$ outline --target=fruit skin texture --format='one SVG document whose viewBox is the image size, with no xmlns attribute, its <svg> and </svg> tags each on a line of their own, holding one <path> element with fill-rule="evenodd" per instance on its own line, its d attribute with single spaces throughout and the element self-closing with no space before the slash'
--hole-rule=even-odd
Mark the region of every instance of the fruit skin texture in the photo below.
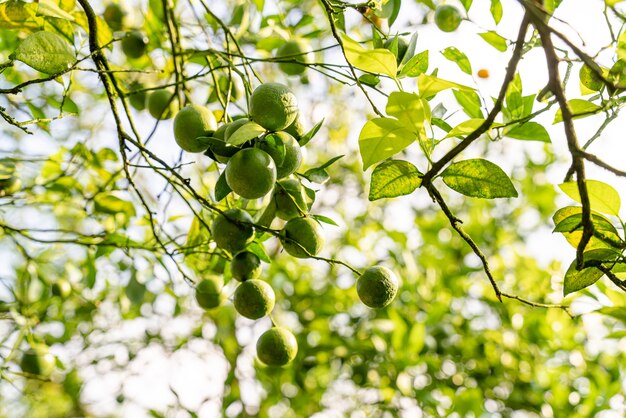
<svg viewBox="0 0 626 418">
<path fill-rule="evenodd" d="M 23 353 L 20 363 L 20 367 L 23 372 L 39 376 L 43 378 L 48 378 L 54 369 L 55 365 L 55 358 L 49 351 L 47 346 L 43 345 L 35 345 Z"/>
<path fill-rule="evenodd" d="M 278 327 L 274 327 L 262 334 L 258 340 L 256 346 L 258 358 L 267 365 L 272 366 L 284 366 L 293 360 L 296 356 L 298 349 L 297 341 L 293 334 L 287 329 Z"/>
<path fill-rule="evenodd" d="M 231 275 L 237 280 L 242 281 L 250 280 L 258 278 L 262 271 L 261 261 L 257 255 L 248 251 L 244 251 L 235 255 L 232 260 L 230 266 Z"/>
<path fill-rule="evenodd" d="M 230 158 L 226 167 L 225 172 L 226 182 L 231 189 L 240 196 L 249 199 L 261 198 L 271 191 L 274 186 L 276 179 L 276 166 L 273 159 L 265 152 L 257 148 L 245 148 L 238 152 Z"/>
<path fill-rule="evenodd" d="M 234 306 L 238 313 L 247 318 L 252 319 L 258 319 L 263 317 L 270 313 L 273 309 L 275 304 L 275 294 L 271 286 L 267 283 L 261 280 L 253 279 L 241 283 L 237 288 L 234 294 Z"/>
<path fill-rule="evenodd" d="M 253 220 L 251 216 L 246 212 L 237 208 L 226 210 L 223 214 L 218 214 L 212 224 L 212 231 L 213 237 L 218 247 L 233 253 L 241 250 L 254 239 L 254 227 L 252 226 Z M 230 220 L 248 223 L 251 225 L 238 224 Z"/>
<path fill-rule="evenodd" d="M 55 282 L 51 285 L 51 291 L 52 295 L 60 297 L 64 299 L 70 296 L 72 289 L 70 283 L 66 280 L 62 279 Z"/>
<path fill-rule="evenodd" d="M 460 24 L 462 20 L 462 16 L 458 9 L 454 6 L 450 5 L 442 5 L 438 6 L 435 12 L 435 23 L 437 27 L 441 30 L 445 32 L 452 32 L 456 30 Z"/>
<path fill-rule="evenodd" d="M 156 119 L 164 120 L 172 117 L 176 109 L 176 99 L 173 98 L 174 92 L 168 89 L 163 89 L 161 90 L 156 90 L 148 96 L 147 107 L 150 114 Z"/>
<path fill-rule="evenodd" d="M 304 127 L 301 122 L 299 115 L 297 115 L 293 122 L 286 128 L 283 131 L 287 133 L 294 137 L 298 142 L 300 141 L 302 137 L 306 132 Z"/>
<path fill-rule="evenodd" d="M 103 15 L 104 20 L 113 31 L 118 31 L 122 29 L 124 25 L 124 21 L 126 13 L 118 4 L 113 3 L 106 5 Z"/>
<path fill-rule="evenodd" d="M 285 59 L 293 62 L 279 62 L 279 68 L 288 75 L 299 75 L 305 72 L 307 67 L 304 65 L 296 63 L 299 62 L 305 64 L 309 62 L 307 51 L 307 46 L 302 40 L 298 40 L 294 41 L 289 41 L 279 47 L 276 53 L 276 57 L 279 58 L 285 57 Z"/>
<path fill-rule="evenodd" d="M 279 131 L 288 127 L 296 118 L 298 111 L 298 107 L 296 97 L 287 86 L 277 83 L 266 83 L 257 87 L 253 92 L 250 98 L 249 109 L 249 113 L 250 119 L 270 131 Z"/>
<path fill-rule="evenodd" d="M 223 285 L 223 279 L 219 276 L 208 276 L 207 278 L 203 279 L 196 284 L 195 297 L 198 305 L 204 309 L 212 309 L 217 307 L 222 303 L 223 299 L 221 292 Z"/>
<path fill-rule="evenodd" d="M 393 272 L 387 268 L 382 266 L 374 266 L 369 268 L 361 275 L 357 281 L 357 292 L 360 299 L 364 304 L 371 308 L 382 308 L 390 304 L 397 294 L 399 283 L 397 278 Z"/>
<path fill-rule="evenodd" d="M 281 179 L 275 188 L 274 193 L 274 200 L 276 207 L 276 216 L 287 221 L 294 218 L 302 216 L 301 212 L 306 213 L 308 208 L 307 209 L 306 198 L 302 186 L 298 180 L 294 179 Z"/>
<path fill-rule="evenodd" d="M 189 105 L 180 110 L 174 118 L 173 127 L 175 139 L 178 145 L 184 150 L 192 153 L 205 151 L 208 147 L 201 142 L 195 139 L 202 136 L 207 136 L 217 129 L 217 123 L 213 114 L 210 110 L 205 107 L 196 105 Z"/>
<path fill-rule="evenodd" d="M 260 148 L 268 153 L 272 158 L 276 164 L 277 178 L 280 179 L 288 176 L 294 173 L 299 167 L 302 161 L 302 153 L 299 145 L 295 138 L 289 134 L 283 131 L 280 131 L 267 135 L 266 140 L 260 143 Z M 284 155 L 281 162 L 281 152 L 277 149 L 269 146 L 267 140 L 275 140 L 276 143 L 282 143 L 284 146 Z"/>
<path fill-rule="evenodd" d="M 324 244 L 324 239 L 320 226 L 314 219 L 305 217 L 295 218 L 288 221 L 280 233 L 279 238 L 286 252 L 297 258 L 306 258 L 317 255 L 321 250 Z"/>
<path fill-rule="evenodd" d="M 147 50 L 148 40 L 147 36 L 141 32 L 137 31 L 133 31 L 126 34 L 126 35 L 121 41 L 122 50 L 126 56 L 136 59 L 141 57 L 145 54 Z"/>
</svg>

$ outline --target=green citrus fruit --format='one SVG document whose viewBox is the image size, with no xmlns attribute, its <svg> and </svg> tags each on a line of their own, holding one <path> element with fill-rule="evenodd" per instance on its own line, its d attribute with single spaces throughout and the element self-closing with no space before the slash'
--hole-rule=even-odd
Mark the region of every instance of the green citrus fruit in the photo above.
<svg viewBox="0 0 626 418">
<path fill-rule="evenodd" d="M 597 75 L 588 65 L 584 64 L 581 68 L 579 72 L 580 81 L 583 86 L 590 90 L 595 91 L 600 91 L 604 85 L 602 78 Z"/>
<path fill-rule="evenodd" d="M 397 37 L 397 50 L 396 59 L 398 64 L 401 63 L 408 49 L 408 45 L 405 39 L 401 37 Z M 392 37 L 387 39 L 382 46 L 386 49 L 391 50 L 391 48 L 395 38 Z"/>
<path fill-rule="evenodd" d="M 250 119 L 270 131 L 277 131 L 282 130 L 289 126 L 294 120 L 298 111 L 297 101 L 295 96 L 287 86 L 277 83 L 265 83 L 256 88 L 250 97 L 249 110 Z"/>
<path fill-rule="evenodd" d="M 301 122 L 301 120 L 298 114 L 292 123 L 288 127 L 284 129 L 284 132 L 286 132 L 292 136 L 299 142 L 304 134 L 306 133 L 305 129 Z"/>
<path fill-rule="evenodd" d="M 306 258 L 317 255 L 321 250 L 324 244 L 324 239 L 321 228 L 318 223 L 313 219 L 308 217 L 292 218 L 287 222 L 281 232 L 279 238 L 285 250 L 291 255 L 298 258 Z"/>
<path fill-rule="evenodd" d="M 103 15 L 103 17 L 108 26 L 114 31 L 118 31 L 122 29 L 124 25 L 124 21 L 126 13 L 120 5 L 113 3 L 106 5 Z"/>
<path fill-rule="evenodd" d="M 198 137 L 209 136 L 217 129 L 217 123 L 213 114 L 210 110 L 205 107 L 196 105 L 188 105 L 179 111 L 174 118 L 173 126 L 175 139 L 178 145 L 184 150 L 192 153 L 205 151 L 208 147 L 205 143 L 197 140 Z"/>
<path fill-rule="evenodd" d="M 131 106 L 140 112 L 146 108 L 147 94 L 145 90 L 143 85 L 139 83 L 134 83 L 130 86 L 130 90 L 127 94 L 128 99 Z"/>
<path fill-rule="evenodd" d="M 261 261 L 257 255 L 248 251 L 244 251 L 235 255 L 232 260 L 230 266 L 231 275 L 236 279 L 240 281 L 244 281 L 258 278 L 262 271 Z"/>
<path fill-rule="evenodd" d="M 226 141 L 241 127 L 250 121 L 248 118 L 239 118 L 241 119 L 237 119 L 232 122 L 228 124 L 228 126 L 225 131 L 224 136 L 224 140 Z"/>
<path fill-rule="evenodd" d="M 60 297 L 64 299 L 70 296 L 72 289 L 70 284 L 67 280 L 61 279 L 51 284 L 51 289 L 52 295 Z"/>
<path fill-rule="evenodd" d="M 360 299 L 367 306 L 373 308 L 382 308 L 390 304 L 396 295 L 399 284 L 398 280 L 394 273 L 386 267 L 378 266 L 367 268 L 357 281 L 357 292 Z"/>
<path fill-rule="evenodd" d="M 236 289 L 234 295 L 234 306 L 238 313 L 247 318 L 252 319 L 258 319 L 267 315 L 271 312 L 275 304 L 275 294 L 271 286 L 267 283 L 261 280 L 256 279 L 252 279 L 241 283 Z"/>
<path fill-rule="evenodd" d="M 233 156 L 229 160 L 225 170 L 226 182 L 231 189 L 240 196 L 249 199 L 261 198 L 271 191 L 276 180 L 276 167 L 272 158 L 265 152 L 257 148 L 246 148 L 239 151 Z"/>
<path fill-rule="evenodd" d="M 280 327 L 274 327 L 262 334 L 258 340 L 256 345 L 257 355 L 260 360 L 267 365 L 272 366 L 284 366 L 293 360 L 296 356 L 298 349 L 297 341 L 293 334 L 288 330 Z"/>
<path fill-rule="evenodd" d="M 287 221 L 294 218 L 303 216 L 308 211 L 306 200 L 305 192 L 300 182 L 295 179 L 283 179 L 277 182 L 277 185 L 274 190 L 274 200 L 276 207 L 276 216 L 279 218 Z"/>
<path fill-rule="evenodd" d="M 161 89 L 153 92 L 148 96 L 147 103 L 147 107 L 149 112 L 154 118 L 163 120 L 171 118 L 176 110 L 176 99 L 174 95 L 174 92 L 168 89 Z"/>
<path fill-rule="evenodd" d="M 38 344 L 33 346 L 23 353 L 20 363 L 21 370 L 26 373 L 27 373 L 45 378 L 49 377 L 54 369 L 55 365 L 55 357 L 49 352 L 48 347 L 42 344 Z"/>
<path fill-rule="evenodd" d="M 460 12 L 455 6 L 449 5 L 441 5 L 436 8 L 435 14 L 435 23 L 437 27 L 441 30 L 445 32 L 452 32 L 456 30 L 462 21 L 462 17 Z"/>
<path fill-rule="evenodd" d="M 233 253 L 237 252 L 241 250 L 254 239 L 254 227 L 252 226 L 253 220 L 251 216 L 246 212 L 238 208 L 234 208 L 225 211 L 223 214 L 218 214 L 213 222 L 212 229 L 213 238 L 218 247 Z"/>
<path fill-rule="evenodd" d="M 270 155 L 276 164 L 277 178 L 280 179 L 289 176 L 297 170 L 301 164 L 302 160 L 302 155 L 300 147 L 298 143 L 293 136 L 283 131 L 273 133 L 269 134 L 260 142 L 259 147 Z"/>
<path fill-rule="evenodd" d="M 208 276 L 197 283 L 195 291 L 195 297 L 198 305 L 204 309 L 212 309 L 217 307 L 222 303 L 223 299 L 222 293 L 223 281 L 220 276 Z"/>
<path fill-rule="evenodd" d="M 289 41 L 283 44 L 276 52 L 276 58 L 285 58 L 285 62 L 280 62 L 279 65 L 280 69 L 285 73 L 289 75 L 299 75 L 305 72 L 306 68 L 305 64 L 309 62 L 307 50 L 309 49 L 304 42 L 300 40 L 296 40 L 294 41 Z"/>
<path fill-rule="evenodd" d="M 121 42 L 122 49 L 125 55 L 128 57 L 136 59 L 142 57 L 146 53 L 148 44 L 148 37 L 141 32 L 137 31 L 127 33 L 122 39 Z"/>
<path fill-rule="evenodd" d="M 221 140 L 225 141 L 225 133 L 231 123 L 225 123 L 218 127 L 217 129 L 212 135 L 213 138 L 221 139 Z M 227 163 L 230 158 L 231 157 L 219 155 L 215 153 L 214 152 L 214 157 L 216 158 L 218 162 L 225 164 Z"/>
</svg>

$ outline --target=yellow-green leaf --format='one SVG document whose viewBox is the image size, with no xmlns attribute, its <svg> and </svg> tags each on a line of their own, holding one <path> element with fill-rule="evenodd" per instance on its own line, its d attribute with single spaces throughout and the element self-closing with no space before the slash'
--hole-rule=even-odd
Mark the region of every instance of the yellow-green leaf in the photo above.
<svg viewBox="0 0 626 418">
<path fill-rule="evenodd" d="M 63 38 L 55 33 L 43 31 L 39 31 L 29 36 L 19 45 L 14 54 L 14 58 L 41 72 L 48 74 L 55 74 L 63 72 L 72 66 L 76 60 L 74 51 L 69 43 Z"/>
<path fill-rule="evenodd" d="M 376 118 L 367 122 L 362 129 L 359 136 L 359 148 L 363 163 L 364 170 L 370 166 L 392 156 L 401 151 L 415 141 L 416 135 L 405 127 L 403 123 L 395 119 L 389 118 Z"/>
<path fill-rule="evenodd" d="M 464 91 L 473 91 L 474 89 L 457 83 L 424 74 L 421 74 L 418 78 L 418 88 L 419 92 L 422 97 L 427 98 L 436 94 L 444 90 L 452 88 Z"/>
<path fill-rule="evenodd" d="M 409 162 L 401 160 L 390 160 L 382 163 L 376 167 L 372 173 L 369 196 L 369 200 L 372 201 L 383 198 L 390 198 L 410 194 L 421 185 L 421 174 L 417 168 Z"/>
<path fill-rule="evenodd" d="M 619 194 L 614 188 L 607 184 L 596 180 L 586 180 L 585 183 L 587 187 L 591 209 L 603 213 L 611 215 L 619 216 L 619 212 L 621 204 L 621 200 Z M 559 185 L 560 189 L 571 198 L 577 202 L 582 204 L 577 183 L 574 181 L 570 181 Z"/>
<path fill-rule="evenodd" d="M 467 196 L 490 199 L 494 198 L 513 197 L 517 197 L 518 194 L 509 178 L 500 167 L 495 164 L 483 159 L 470 159 L 451 164 L 443 171 L 441 175 L 445 184 L 452 189 Z"/>
<path fill-rule="evenodd" d="M 361 70 L 377 74 L 385 74 L 395 79 L 397 70 L 397 63 L 394 54 L 388 50 L 382 48 L 370 50 L 363 47 L 360 44 L 343 33 L 342 38 L 343 46 L 348 62 L 355 67 Z"/>
</svg>

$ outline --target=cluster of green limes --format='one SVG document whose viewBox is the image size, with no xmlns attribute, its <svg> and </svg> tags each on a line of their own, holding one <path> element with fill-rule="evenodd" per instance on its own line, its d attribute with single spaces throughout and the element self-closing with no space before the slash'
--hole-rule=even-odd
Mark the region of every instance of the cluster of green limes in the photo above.
<svg viewBox="0 0 626 418">
<path fill-rule="evenodd" d="M 234 307 L 240 315 L 255 320 L 270 315 L 275 305 L 276 295 L 270 284 L 261 279 L 262 269 L 261 260 L 251 247 L 260 225 L 270 225 L 275 216 L 285 222 L 277 235 L 285 251 L 293 257 L 306 258 L 317 256 L 325 243 L 320 225 L 314 216 L 309 215 L 310 203 L 300 177 L 295 175 L 302 162 L 301 140 L 307 137 L 298 118 L 299 111 L 295 95 L 286 86 L 276 83 L 267 83 L 259 86 L 251 93 L 247 115 L 220 125 L 211 111 L 204 106 L 187 105 L 174 116 L 173 129 L 175 141 L 185 152 L 204 153 L 219 164 L 224 164 L 223 183 L 242 200 L 265 199 L 259 203 L 266 205 L 261 217 L 271 215 L 264 222 L 256 221 L 246 210 L 236 207 L 221 211 L 215 217 L 211 226 L 211 235 L 216 247 L 230 259 L 230 274 L 238 283 L 233 296 Z M 388 305 L 396 295 L 399 283 L 392 272 L 383 267 L 372 267 L 363 273 L 357 283 L 357 291 L 362 301 L 369 307 L 378 308 Z M 257 356 L 266 365 L 284 365 L 292 361 L 298 351 L 295 337 L 286 329 L 274 327 L 262 335 L 257 342 Z M 207 275 L 197 284 L 195 295 L 197 303 L 205 309 L 215 309 L 224 302 L 224 278 L 217 275 Z"/>
</svg>

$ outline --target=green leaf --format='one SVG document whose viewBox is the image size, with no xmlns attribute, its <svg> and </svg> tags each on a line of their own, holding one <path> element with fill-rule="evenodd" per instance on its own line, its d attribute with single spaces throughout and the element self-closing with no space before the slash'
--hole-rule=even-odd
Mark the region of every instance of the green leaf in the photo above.
<svg viewBox="0 0 626 418">
<path fill-rule="evenodd" d="M 267 130 L 254 122 L 251 121 L 246 123 L 237 129 L 228 139 L 227 143 L 235 146 L 240 145 L 252 139 L 256 138 Z"/>
<path fill-rule="evenodd" d="M 315 183 L 322 184 L 326 182 L 330 177 L 326 169 L 331 165 L 343 157 L 345 155 L 341 155 L 332 158 L 328 161 L 320 166 L 308 170 L 302 175 L 310 181 Z"/>
<path fill-rule="evenodd" d="M 396 118 L 403 123 L 404 127 L 416 133 L 425 133 L 424 122 L 428 119 L 426 109 L 422 100 L 417 94 L 413 93 L 401 92 L 397 91 L 391 93 L 388 99 L 386 110 L 387 114 Z"/>
<path fill-rule="evenodd" d="M 485 121 L 484 119 L 470 119 L 461 123 L 455 127 L 451 130 L 449 132 L 445 138 L 454 137 L 462 137 L 466 136 L 470 134 L 480 127 Z M 494 127 L 500 124 L 495 124 L 491 126 Z"/>
<path fill-rule="evenodd" d="M 63 38 L 55 33 L 43 31 L 39 31 L 29 36 L 19 45 L 14 54 L 14 59 L 23 62 L 34 69 L 47 74 L 56 74 L 65 71 L 73 65 L 76 61 L 74 51 L 68 42 Z"/>
<path fill-rule="evenodd" d="M 216 184 L 214 194 L 215 192 L 215 200 L 219 202 L 225 198 L 232 190 L 228 184 L 227 184 L 224 170 L 220 175 Z"/>
<path fill-rule="evenodd" d="M 429 51 L 425 50 L 414 56 L 410 58 L 402 68 L 398 76 L 399 78 L 406 77 L 417 77 L 424 73 L 428 70 L 429 62 Z"/>
<path fill-rule="evenodd" d="M 572 245 L 575 249 L 578 245 L 582 237 L 582 228 L 578 226 L 582 218 L 582 206 L 567 206 L 556 211 L 552 218 L 555 225 L 554 232 L 561 232 L 571 246 Z M 619 241 L 621 240 L 615 228 L 607 218 L 595 212 L 592 212 L 592 221 L 597 231 L 601 232 L 609 238 Z M 586 247 L 586 251 L 599 248 L 611 248 L 611 245 L 593 236 Z"/>
<path fill-rule="evenodd" d="M 382 163 L 376 167 L 372 173 L 370 189 L 368 199 L 372 201 L 384 198 L 390 198 L 410 194 L 421 185 L 421 174 L 417 168 L 409 162 L 401 160 L 390 160 Z"/>
<path fill-rule="evenodd" d="M 496 24 L 498 24 L 501 20 L 503 12 L 502 6 L 500 0 L 491 0 L 491 4 L 490 11 L 493 17 Z"/>
<path fill-rule="evenodd" d="M 254 241 L 246 247 L 246 250 L 253 253 L 258 256 L 260 260 L 266 263 L 271 263 L 272 261 L 268 255 L 264 247 L 260 242 Z"/>
<path fill-rule="evenodd" d="M 73 16 L 62 9 L 58 5 L 55 1 L 51 0 L 38 0 L 38 6 L 37 15 L 40 15 L 55 18 L 63 19 L 71 21 L 75 20 Z"/>
<path fill-rule="evenodd" d="M 451 61 L 456 63 L 462 71 L 468 74 L 472 75 L 472 69 L 471 64 L 469 60 L 466 55 L 455 47 L 449 47 L 441 52 L 444 57 Z"/>
<path fill-rule="evenodd" d="M 320 223 L 324 223 L 335 226 L 339 226 L 334 220 L 326 216 L 321 215 L 317 214 L 314 214 L 310 216 Z"/>
<path fill-rule="evenodd" d="M 605 307 L 595 311 L 592 312 L 594 312 L 613 317 L 614 318 L 618 319 L 625 323 L 626 323 L 626 308 L 622 306 L 614 306 L 610 307 Z"/>
<path fill-rule="evenodd" d="M 522 140 L 537 141 L 549 143 L 551 140 L 549 135 L 546 129 L 541 124 L 534 122 L 528 122 L 514 125 L 508 130 L 504 131 L 504 136 L 516 139 Z"/>
<path fill-rule="evenodd" d="M 94 197 L 94 209 L 98 212 L 114 215 L 120 213 L 124 213 L 127 217 L 131 217 L 135 215 L 135 210 L 134 206 L 131 202 L 123 200 L 115 196 L 111 193 L 100 193 Z"/>
<path fill-rule="evenodd" d="M 348 62 L 355 67 L 361 70 L 377 74 L 385 74 L 395 79 L 397 70 L 397 64 L 396 59 L 392 52 L 382 48 L 370 50 L 363 48 L 360 44 L 343 33 L 342 38 L 343 46 Z"/>
<path fill-rule="evenodd" d="M 472 88 L 453 82 L 424 74 L 421 74 L 418 78 L 418 89 L 420 94 L 423 98 L 427 98 L 432 96 L 444 90 L 452 88 L 457 89 L 463 91 L 475 91 Z"/>
<path fill-rule="evenodd" d="M 453 90 L 453 94 L 457 101 L 462 107 L 464 111 L 470 118 L 477 119 L 484 119 L 483 111 L 482 111 L 480 98 L 475 91 L 471 91 Z"/>
<path fill-rule="evenodd" d="M 302 136 L 300 140 L 298 142 L 300 146 L 305 146 L 317 133 L 321 127 L 324 122 L 324 119 L 323 119 L 315 125 L 312 129 Z"/>
<path fill-rule="evenodd" d="M 501 52 L 506 52 L 508 48 L 507 41 L 506 39 L 498 34 L 494 31 L 489 31 L 484 33 L 479 33 L 479 36 L 497 50 Z"/>
<path fill-rule="evenodd" d="M 525 111 L 524 101 L 522 97 L 522 82 L 519 73 L 516 73 L 513 79 L 509 85 L 506 93 L 505 100 L 507 109 L 512 119 L 518 119 L 524 117 L 524 109 Z"/>
<path fill-rule="evenodd" d="M 570 265 L 565 275 L 564 282 L 564 296 L 583 289 L 593 284 L 605 274 L 602 271 L 594 267 L 591 267 L 580 270 L 576 269 L 577 262 L 575 259 Z M 595 249 L 584 253 L 584 260 L 585 262 L 594 260 L 612 262 L 618 258 L 620 253 L 612 249 Z"/>
<path fill-rule="evenodd" d="M 621 204 L 621 200 L 619 194 L 614 188 L 607 184 L 596 180 L 586 180 L 585 183 L 587 187 L 591 209 L 603 213 L 616 216 L 619 216 L 619 212 Z M 570 181 L 559 185 L 560 189 L 571 198 L 578 203 L 582 203 L 580 197 L 578 187 L 576 181 Z"/>
<path fill-rule="evenodd" d="M 509 178 L 500 167 L 495 164 L 483 159 L 471 159 L 454 163 L 447 167 L 441 175 L 445 184 L 449 187 L 458 192 L 467 196 L 490 199 L 494 198 L 513 197 L 517 197 L 518 194 Z"/>
<path fill-rule="evenodd" d="M 470 8 L 473 2 L 473 0 L 460 0 L 460 1 L 467 12 Z"/>
<path fill-rule="evenodd" d="M 414 133 L 407 129 L 401 121 L 389 118 L 376 118 L 367 122 L 363 127 L 359 136 L 359 148 L 363 163 L 363 170 L 365 170 L 370 166 L 392 156 L 401 151 L 414 142 L 416 137 Z"/>
<path fill-rule="evenodd" d="M 374 87 L 380 83 L 380 79 L 379 77 L 372 74 L 366 73 L 358 77 L 359 81 L 363 84 Z"/>
<path fill-rule="evenodd" d="M 601 111 L 603 109 L 601 107 L 593 103 L 583 99 L 572 99 L 567 102 L 572 114 L 574 119 L 587 117 L 595 114 Z M 563 121 L 562 113 L 561 109 L 557 109 L 553 123 L 554 124 L 558 123 Z"/>
</svg>

